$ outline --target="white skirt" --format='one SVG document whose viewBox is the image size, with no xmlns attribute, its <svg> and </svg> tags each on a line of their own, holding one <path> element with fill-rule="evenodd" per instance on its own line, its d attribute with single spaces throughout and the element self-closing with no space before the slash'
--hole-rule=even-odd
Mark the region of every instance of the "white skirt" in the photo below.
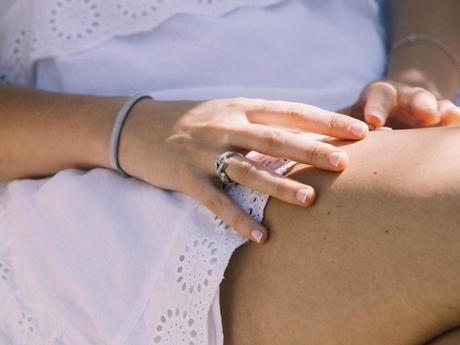
<svg viewBox="0 0 460 345">
<path fill-rule="evenodd" d="M 2 240 L 0 248 L 0 336 L 1 344 L 44 344 L 48 345 L 117 344 L 211 344 L 223 344 L 219 304 L 219 286 L 232 252 L 246 240 L 196 201 L 180 193 L 164 191 L 134 178 L 122 178 L 113 171 L 98 168 L 88 171 L 66 169 L 47 179 L 11 181 L 1 193 L 0 234 Z M 261 222 L 268 195 L 231 183 L 226 192 L 257 220 Z M 253 153 L 249 157 L 280 173 L 292 166 L 293 162 Z"/>
</svg>

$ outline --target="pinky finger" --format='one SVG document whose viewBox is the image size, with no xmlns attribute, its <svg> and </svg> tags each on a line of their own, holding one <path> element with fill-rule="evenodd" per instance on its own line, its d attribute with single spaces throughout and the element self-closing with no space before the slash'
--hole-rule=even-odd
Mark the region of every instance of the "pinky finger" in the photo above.
<svg viewBox="0 0 460 345">
<path fill-rule="evenodd" d="M 197 198 L 211 211 L 218 217 L 246 238 L 257 243 L 262 243 L 266 241 L 268 237 L 268 233 L 267 229 L 248 214 L 228 195 L 223 190 L 219 188 L 211 181 L 204 181 L 200 186 L 196 185 L 198 193 Z"/>
<path fill-rule="evenodd" d="M 438 106 L 441 113 L 441 124 L 444 125 L 452 125 L 459 124 L 460 122 L 460 107 L 456 106 L 455 104 L 448 100 L 443 100 L 438 102 Z"/>
</svg>

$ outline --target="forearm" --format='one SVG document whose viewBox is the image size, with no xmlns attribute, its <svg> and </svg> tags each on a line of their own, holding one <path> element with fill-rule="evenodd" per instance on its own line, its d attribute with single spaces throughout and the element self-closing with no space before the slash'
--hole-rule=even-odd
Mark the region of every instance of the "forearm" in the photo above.
<svg viewBox="0 0 460 345">
<path fill-rule="evenodd" d="M 79 168 L 86 169 L 96 167 L 109 167 L 108 150 L 111 130 L 117 112 L 124 101 L 126 97 L 102 97 L 60 94 L 9 86 L 0 86 L 0 180 L 8 180 L 21 178 L 47 176 L 66 168 Z"/>
<path fill-rule="evenodd" d="M 389 8 L 391 45 L 412 34 L 421 34 L 430 36 L 441 42 L 451 50 L 457 60 L 460 61 L 460 13 L 460 2 L 456 0 L 437 1 L 433 0 L 391 0 Z M 394 52 L 390 54 L 387 78 L 393 80 L 423 87 L 444 98 L 451 99 L 458 86 L 460 72 L 447 53 L 435 45 L 427 42 L 419 41 L 413 44 L 405 44 Z"/>
</svg>

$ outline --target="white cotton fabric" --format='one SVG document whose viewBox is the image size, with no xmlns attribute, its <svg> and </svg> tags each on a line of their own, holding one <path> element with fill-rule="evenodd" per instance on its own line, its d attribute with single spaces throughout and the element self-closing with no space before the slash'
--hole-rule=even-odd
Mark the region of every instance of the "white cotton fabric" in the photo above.
<svg viewBox="0 0 460 345">
<path fill-rule="evenodd" d="M 0 80 L 30 85 L 33 81 L 32 67 L 34 62 L 40 59 L 74 53 L 101 45 L 116 36 L 124 36 L 153 29 L 169 18 L 179 13 L 189 13 L 212 16 L 221 15 L 241 6 L 266 6 L 283 0 L 139 0 L 135 1 L 127 0 L 106 0 L 102 1 L 92 0 L 3 0 L 0 4 L 0 59 L 0 65 L 5 67 L 0 72 Z"/>
<path fill-rule="evenodd" d="M 164 191 L 133 178 L 123 179 L 111 170 L 93 169 L 87 172 L 75 169 L 66 169 L 47 179 L 13 181 L 7 184 L 0 230 L 0 344 L 56 345 L 141 344 L 223 344 L 218 301 L 218 288 L 228 261 L 234 249 L 246 241 L 196 201 L 180 193 Z M 261 222 L 267 195 L 232 184 L 227 191 L 248 212 Z M 281 172 L 291 166 L 293 162 L 258 156 L 260 162 Z"/>
<path fill-rule="evenodd" d="M 162 190 L 132 178 L 125 180 L 112 171 L 98 168 L 88 171 L 66 169 L 49 178 L 11 181 L 0 195 L 0 344 L 86 345 L 119 344 L 223 345 L 218 296 L 219 286 L 231 253 L 245 241 L 196 201 L 180 193 Z M 150 90 L 156 99 L 204 99 L 241 96 L 304 102 L 334 110 L 352 103 L 366 83 L 382 76 L 385 59 L 384 41 L 375 3 L 362 0 L 286 0 L 265 7 L 237 6 L 220 16 L 192 13 L 178 13 L 164 20 L 153 29 L 145 27 L 139 33 L 111 39 L 80 50 L 40 58 L 30 79 L 15 79 L 19 83 L 32 81 L 35 87 L 52 91 L 104 95 L 124 95 Z M 268 195 L 234 185 L 226 191 L 260 222 Z M 255 155 L 253 158 L 274 169 L 288 169 L 291 162 Z M 76 4 L 78 0 L 63 0 L 61 6 Z M 149 1 L 132 2 L 134 8 Z M 222 1 L 207 1 L 218 6 Z M 33 10 L 41 1 L 34 1 Z M 0 70 L 10 68 L 0 64 Z"/>
<path fill-rule="evenodd" d="M 298 0 L 262 8 L 244 7 L 220 17 L 214 17 L 180 14 L 158 26 L 153 35 L 147 32 L 130 36 L 129 42 L 123 38 L 116 38 L 97 48 L 72 55 L 43 60 L 37 67 L 37 86 L 47 90 L 104 95 L 133 94 L 146 89 L 151 90 L 158 99 L 196 99 L 244 96 L 307 102 L 333 109 L 351 104 L 366 83 L 381 75 L 385 67 L 383 35 L 376 8 L 367 0 L 340 1 Z M 109 55 L 117 58 L 107 59 Z"/>
</svg>

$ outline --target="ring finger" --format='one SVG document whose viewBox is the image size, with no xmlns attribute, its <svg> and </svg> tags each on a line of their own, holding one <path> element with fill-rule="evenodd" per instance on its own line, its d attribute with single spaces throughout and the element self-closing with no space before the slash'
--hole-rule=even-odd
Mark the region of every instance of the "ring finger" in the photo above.
<svg viewBox="0 0 460 345">
<path fill-rule="evenodd" d="M 311 186 L 303 184 L 299 182 L 276 173 L 268 169 L 262 165 L 243 156 L 233 156 L 227 160 L 228 164 L 225 172 L 230 179 L 240 184 L 244 185 L 272 196 L 286 202 L 302 206 L 310 206 L 315 201 L 316 195 L 315 191 Z"/>
</svg>

